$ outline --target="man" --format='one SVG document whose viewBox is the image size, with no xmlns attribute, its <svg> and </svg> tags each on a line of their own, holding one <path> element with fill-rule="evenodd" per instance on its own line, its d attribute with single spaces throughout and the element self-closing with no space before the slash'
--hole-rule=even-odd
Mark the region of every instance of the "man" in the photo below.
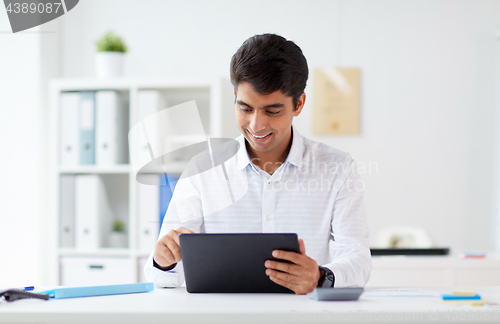
<svg viewBox="0 0 500 324">
<path fill-rule="evenodd" d="M 242 135 L 237 139 L 240 145 L 236 154 L 224 164 L 225 169 L 218 168 L 179 181 L 163 223 L 159 239 L 145 268 L 146 278 L 160 286 L 177 286 L 183 283 L 179 234 L 196 232 L 217 233 L 255 232 L 280 233 L 293 232 L 298 234 L 300 253 L 274 250 L 273 257 L 293 262 L 265 261 L 266 273 L 273 282 L 293 290 L 297 294 L 305 294 L 317 287 L 365 286 L 372 270 L 368 245 L 369 233 L 362 198 L 363 185 L 356 170 L 356 165 L 350 155 L 321 143 L 303 138 L 292 125 L 293 118 L 299 116 L 304 106 L 306 96 L 304 92 L 308 76 L 307 62 L 298 46 L 278 35 L 266 34 L 252 37 L 243 43 L 231 60 L 231 81 L 234 87 L 236 121 Z M 233 191 L 230 201 L 224 185 L 226 177 Z"/>
</svg>

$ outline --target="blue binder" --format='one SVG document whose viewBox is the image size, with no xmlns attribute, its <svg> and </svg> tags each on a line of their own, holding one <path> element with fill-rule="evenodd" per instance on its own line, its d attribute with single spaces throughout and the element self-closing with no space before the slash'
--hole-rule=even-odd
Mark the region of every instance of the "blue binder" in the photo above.
<svg viewBox="0 0 500 324">
<path fill-rule="evenodd" d="M 90 165 L 95 164 L 95 92 L 91 91 L 87 91 L 83 92 L 80 92 L 79 119 L 80 133 L 80 165 Z"/>
<path fill-rule="evenodd" d="M 154 291 L 154 284 L 151 282 L 147 283 L 143 283 L 127 284 L 117 285 L 97 286 L 81 287 L 65 288 L 61 288 L 40 292 L 42 294 L 48 294 L 50 298 L 59 299 L 67 298 L 84 297 L 99 296 L 121 294 L 140 293 Z"/>
<path fill-rule="evenodd" d="M 159 218 L 160 224 L 159 228 L 161 231 L 161 225 L 162 227 L 164 217 L 167 210 L 170 202 L 172 198 L 173 192 L 171 188 L 175 188 L 176 185 L 178 180 L 179 180 L 179 176 L 168 176 L 167 179 L 167 184 L 165 185 L 161 185 L 160 188 L 160 213 Z M 159 176 L 164 177 L 164 174 Z"/>
</svg>

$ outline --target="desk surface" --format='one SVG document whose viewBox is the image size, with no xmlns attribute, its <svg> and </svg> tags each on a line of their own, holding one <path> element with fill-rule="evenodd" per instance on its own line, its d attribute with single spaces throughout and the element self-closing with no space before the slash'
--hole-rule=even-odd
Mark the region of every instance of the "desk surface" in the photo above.
<svg viewBox="0 0 500 324">
<path fill-rule="evenodd" d="M 480 307 L 444 304 L 439 297 L 362 297 L 356 302 L 320 302 L 311 300 L 308 296 L 302 296 L 283 294 L 190 294 L 182 287 L 174 289 L 158 289 L 149 293 L 68 299 L 44 301 L 40 300 L 24 300 L 8 303 L 4 301 L 0 302 L 0 323 L 295 323 L 472 323 L 483 322 L 500 323 L 500 306 L 488 304 Z M 435 294 L 448 293 L 457 288 L 474 290 L 491 303 L 500 303 L 500 287 L 434 287 L 421 289 Z"/>
</svg>

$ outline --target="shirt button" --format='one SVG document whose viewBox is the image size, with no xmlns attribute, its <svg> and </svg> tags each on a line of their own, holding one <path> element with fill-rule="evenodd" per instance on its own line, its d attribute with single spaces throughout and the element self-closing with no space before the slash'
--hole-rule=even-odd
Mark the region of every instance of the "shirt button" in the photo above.
<svg viewBox="0 0 500 324">
<path fill-rule="evenodd" d="M 267 221 L 270 221 L 271 220 L 271 216 L 269 215 L 267 215 L 266 218 Z"/>
</svg>

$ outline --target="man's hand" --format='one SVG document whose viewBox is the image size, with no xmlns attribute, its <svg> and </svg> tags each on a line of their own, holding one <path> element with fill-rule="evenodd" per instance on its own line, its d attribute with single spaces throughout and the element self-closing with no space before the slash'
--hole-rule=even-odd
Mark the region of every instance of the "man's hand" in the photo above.
<svg viewBox="0 0 500 324">
<path fill-rule="evenodd" d="M 181 254 L 180 249 L 179 234 L 182 233 L 184 234 L 195 233 L 190 230 L 183 227 L 181 227 L 176 230 L 171 230 L 156 243 L 154 250 L 153 258 L 159 266 L 163 268 L 167 268 L 173 264 L 181 261 Z"/>
<path fill-rule="evenodd" d="M 278 250 L 274 250 L 272 254 L 275 258 L 291 261 L 293 263 L 286 263 L 277 261 L 267 260 L 265 263 L 266 268 L 266 273 L 272 281 L 289 289 L 300 295 L 308 293 L 317 287 L 320 276 L 320 271 L 317 262 L 306 255 L 305 250 L 305 246 L 303 240 L 299 238 L 299 249 L 300 253 Z"/>
</svg>

